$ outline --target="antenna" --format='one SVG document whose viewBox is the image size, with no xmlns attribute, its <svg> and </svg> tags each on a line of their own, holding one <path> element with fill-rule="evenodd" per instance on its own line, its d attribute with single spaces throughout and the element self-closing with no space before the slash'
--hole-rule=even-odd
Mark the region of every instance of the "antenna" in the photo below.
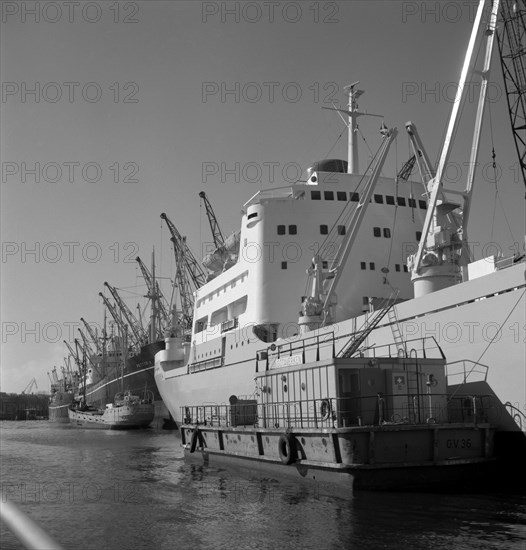
<svg viewBox="0 0 526 550">
<path fill-rule="evenodd" d="M 355 138 L 358 128 L 357 119 L 361 116 L 371 116 L 383 118 L 383 115 L 362 112 L 358 110 L 358 106 L 357 99 L 366 92 L 356 88 L 360 81 L 344 86 L 344 90 L 348 91 L 348 110 L 334 107 L 321 107 L 330 110 L 334 110 L 348 115 L 348 173 L 353 174 L 359 174 L 358 143 Z"/>
</svg>

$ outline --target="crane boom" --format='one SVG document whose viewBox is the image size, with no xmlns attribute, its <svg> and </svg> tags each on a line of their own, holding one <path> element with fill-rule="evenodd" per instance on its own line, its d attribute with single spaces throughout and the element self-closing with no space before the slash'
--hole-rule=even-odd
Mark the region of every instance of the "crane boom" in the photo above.
<svg viewBox="0 0 526 550">
<path fill-rule="evenodd" d="M 173 223 L 165 213 L 161 213 L 161 218 L 164 219 L 172 236 L 172 241 L 174 244 L 174 250 L 176 258 L 176 261 L 182 261 L 187 273 L 196 290 L 205 284 L 207 278 L 204 271 L 196 259 L 188 246 L 184 237 L 182 237 Z"/>
<path fill-rule="evenodd" d="M 122 333 L 124 334 L 127 330 L 126 324 L 123 320 L 122 317 L 117 310 L 115 306 L 111 304 L 107 298 L 105 297 L 103 293 L 99 293 L 99 295 L 102 299 L 104 304 Z"/>
<path fill-rule="evenodd" d="M 136 261 L 138 262 L 140 268 L 148 289 L 148 293 L 147 297 L 156 302 L 155 307 L 159 314 L 161 327 L 159 327 L 159 332 L 162 333 L 162 328 L 168 324 L 169 318 L 169 306 L 166 299 L 160 289 L 158 282 L 154 280 L 152 275 L 145 264 L 142 261 L 140 257 L 136 257 Z"/>
<path fill-rule="evenodd" d="M 115 287 L 112 287 L 109 283 L 105 282 L 104 285 L 107 287 L 118 306 L 125 318 L 132 331 L 135 341 L 135 343 L 139 346 L 144 342 L 145 338 L 144 330 L 129 308 L 124 302 L 118 293 Z"/>
<path fill-rule="evenodd" d="M 27 394 L 31 392 L 33 388 L 34 385 L 35 389 L 38 389 L 38 386 L 35 378 L 33 377 L 22 392 L 23 395 Z"/>
<path fill-rule="evenodd" d="M 212 207 L 204 191 L 199 192 L 199 196 L 203 201 L 205 206 L 206 212 L 209 221 L 215 248 L 217 249 L 225 246 L 225 241 L 214 212 Z"/>
<path fill-rule="evenodd" d="M 92 341 L 95 346 L 97 354 L 101 355 L 102 353 L 102 347 L 100 343 L 99 339 L 94 331 L 90 325 L 86 322 L 84 318 L 80 318 L 81 322 L 83 323 L 85 328 L 91 339 L 91 343 Z"/>
<path fill-rule="evenodd" d="M 519 161 L 519 166 L 524 184 L 526 185 L 526 48 L 525 44 L 526 36 L 526 6 L 524 0 L 502 0 L 500 11 L 502 25 L 497 30 L 497 40 L 510 118 L 514 139 Z"/>
<path fill-rule="evenodd" d="M 319 253 L 313 258 L 312 267 L 308 270 L 311 295 L 304 298 L 300 315 L 299 323 L 303 331 L 332 322 L 331 310 L 337 287 L 353 245 L 357 236 L 368 205 L 379 177 L 391 144 L 397 135 L 397 128 L 382 130 L 383 138 L 382 143 L 373 160 L 371 174 L 359 201 L 346 226 L 345 237 L 338 250 L 328 273 L 322 273 L 324 260 L 329 263 L 330 246 L 328 244 L 321 247 Z"/>
</svg>

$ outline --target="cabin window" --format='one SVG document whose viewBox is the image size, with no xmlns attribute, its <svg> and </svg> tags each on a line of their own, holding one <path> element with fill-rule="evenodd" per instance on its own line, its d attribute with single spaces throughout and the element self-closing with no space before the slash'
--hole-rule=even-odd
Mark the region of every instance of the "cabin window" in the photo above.
<svg viewBox="0 0 526 550">
<path fill-rule="evenodd" d="M 207 323 L 207 317 L 205 316 L 195 322 L 194 333 L 199 333 L 206 329 Z"/>
<path fill-rule="evenodd" d="M 328 261 L 322 261 L 322 269 L 328 269 Z"/>
<path fill-rule="evenodd" d="M 377 227 L 374 227 L 373 229 L 373 233 L 374 237 L 381 237 L 381 228 Z"/>
<path fill-rule="evenodd" d="M 383 228 L 383 234 L 385 238 L 390 238 L 391 236 L 391 232 L 389 228 Z"/>
<path fill-rule="evenodd" d="M 229 310 L 229 318 L 234 319 L 245 313 L 247 306 L 247 294 L 227 306 Z"/>
<path fill-rule="evenodd" d="M 347 193 L 344 191 L 338 191 L 337 194 L 337 200 L 340 201 L 346 201 L 347 199 Z"/>
<path fill-rule="evenodd" d="M 397 202 L 399 206 L 406 206 L 406 202 L 405 197 L 397 197 Z"/>
<path fill-rule="evenodd" d="M 328 225 L 322 224 L 324 225 L 320 225 L 320 234 L 325 235 L 329 234 L 328 233 Z"/>
<path fill-rule="evenodd" d="M 345 235 L 346 233 L 346 226 L 344 225 L 338 225 L 338 235 Z"/>
<path fill-rule="evenodd" d="M 350 195 L 350 201 L 354 202 L 358 202 L 359 200 L 359 193 L 355 192 L 351 192 Z"/>
<path fill-rule="evenodd" d="M 287 268 L 287 263 L 286 261 L 282 261 L 281 264 L 281 268 L 282 270 L 286 270 Z"/>
<path fill-rule="evenodd" d="M 426 201 L 424 200 L 420 200 L 418 201 L 420 209 L 426 210 L 427 208 Z"/>
<path fill-rule="evenodd" d="M 420 241 L 421 237 L 422 237 L 422 233 L 421 231 L 417 231 L 416 234 L 416 240 L 419 241 Z"/>
<path fill-rule="evenodd" d="M 257 217 L 258 213 L 256 212 L 252 212 L 254 213 L 249 214 L 247 218 L 247 219 L 251 219 L 255 217 Z"/>
<path fill-rule="evenodd" d="M 400 264 L 395 264 L 395 270 L 396 272 L 400 272 L 401 267 Z"/>
<path fill-rule="evenodd" d="M 369 265 L 370 270 L 375 270 L 375 264 L 374 262 L 370 262 Z"/>
<path fill-rule="evenodd" d="M 222 323 L 227 320 L 228 317 L 227 308 L 228 307 L 224 307 L 217 310 L 212 313 L 210 321 L 210 325 L 213 326 Z"/>
<path fill-rule="evenodd" d="M 414 208 L 416 208 L 416 200 L 412 198 L 408 198 L 408 203 L 409 207 Z"/>
<path fill-rule="evenodd" d="M 386 198 L 386 203 L 390 205 L 395 205 L 395 201 L 394 196 L 387 195 Z"/>
<path fill-rule="evenodd" d="M 383 196 L 375 193 L 374 198 L 375 203 L 379 204 L 383 204 Z"/>
<path fill-rule="evenodd" d="M 364 295 L 362 303 L 366 306 L 369 305 L 369 297 L 365 296 Z"/>
<path fill-rule="evenodd" d="M 295 225 L 289 225 L 289 234 L 292 235 L 296 235 L 297 233 L 297 226 Z"/>
<path fill-rule="evenodd" d="M 321 200 L 321 192 L 319 191 L 311 191 L 311 199 L 314 200 Z"/>
<path fill-rule="evenodd" d="M 280 235 L 285 235 L 286 233 L 286 226 L 284 225 L 278 225 L 277 228 L 277 234 Z"/>
<path fill-rule="evenodd" d="M 360 264 L 361 270 L 366 270 L 366 262 L 361 262 Z"/>
<path fill-rule="evenodd" d="M 334 192 L 332 191 L 324 191 L 324 199 L 327 200 L 334 200 Z"/>
</svg>

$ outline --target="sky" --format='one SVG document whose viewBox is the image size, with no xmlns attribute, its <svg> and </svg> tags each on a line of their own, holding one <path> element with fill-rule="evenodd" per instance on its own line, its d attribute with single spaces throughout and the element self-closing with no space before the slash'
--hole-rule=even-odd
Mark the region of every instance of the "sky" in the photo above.
<svg viewBox="0 0 526 550">
<path fill-rule="evenodd" d="M 155 247 L 156 270 L 168 295 L 175 268 L 168 232 L 159 215 L 166 212 L 199 258 L 212 239 L 199 192 L 205 190 L 225 235 L 239 228 L 242 204 L 261 189 L 286 185 L 305 177 L 305 169 L 318 159 L 346 157 L 345 126 L 337 114 L 321 107 L 345 106 L 344 85 L 357 81 L 365 93 L 358 102 L 361 109 L 384 115 L 385 124 L 398 127 L 399 135 L 382 173 L 392 178 L 411 155 L 403 124 L 413 120 L 433 161 L 438 157 L 475 12 L 477 2 L 346 1 L 342 2 L 202 2 L 186 1 L 1 2 L 0 33 L 1 124 L 0 128 L 1 184 L 1 391 L 21 392 L 34 377 L 40 391 L 49 389 L 48 371 L 64 364 L 65 340 L 73 344 L 82 317 L 100 328 L 103 318 L 102 293 L 105 281 L 118 288 L 130 309 L 145 305 L 145 288 L 135 258 L 138 254 L 148 266 Z M 524 187 L 519 175 L 498 58 L 495 54 L 469 231 L 476 255 L 523 251 L 525 228 Z M 473 122 L 461 123 L 445 179 L 448 186 L 462 190 Z M 380 143 L 379 118 L 360 119 L 360 161 L 362 168 Z M 472 115 L 479 87 L 474 83 L 463 114 Z M 496 154 L 496 185 L 492 164 L 492 146 Z"/>
</svg>

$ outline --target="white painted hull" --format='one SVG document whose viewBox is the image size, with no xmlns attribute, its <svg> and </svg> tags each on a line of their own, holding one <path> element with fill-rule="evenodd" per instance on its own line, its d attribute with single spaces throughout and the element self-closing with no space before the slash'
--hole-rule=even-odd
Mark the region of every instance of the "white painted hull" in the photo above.
<svg viewBox="0 0 526 550">
<path fill-rule="evenodd" d="M 105 409 L 103 413 L 92 411 L 85 411 L 68 409 L 68 413 L 70 421 L 74 425 L 86 428 L 113 429 L 122 429 L 143 428 L 148 427 L 153 420 L 155 412 L 154 404 L 148 403 L 139 403 L 141 404 L 125 405 Z"/>
<path fill-rule="evenodd" d="M 449 365 L 459 361 L 471 361 L 487 366 L 487 381 L 502 403 L 509 402 L 526 413 L 526 323 L 525 272 L 523 263 L 416 299 L 397 304 L 396 309 L 400 330 L 406 340 L 434 337 L 446 356 Z M 256 352 L 265 349 L 269 346 L 253 337 L 245 343 L 242 354 L 226 349 L 224 366 L 189 374 L 186 366 L 165 372 L 159 364 L 159 355 L 156 356 L 155 378 L 161 395 L 176 422 L 181 422 L 181 406 L 195 404 L 227 404 L 231 395 L 245 396 L 255 393 L 254 378 L 256 370 Z M 336 353 L 349 341 L 346 337 L 362 327 L 365 316 L 341 322 L 328 328 L 336 332 Z M 385 316 L 379 326 L 370 333 L 364 345 L 379 346 L 395 343 L 391 322 Z M 481 379 L 481 371 L 486 371 L 484 367 L 476 366 L 467 378 L 468 382 Z M 450 384 L 462 382 L 458 377 L 450 377 Z M 452 365 L 450 372 L 459 370 L 459 365 Z M 466 371 L 474 366 L 466 362 Z"/>
</svg>

